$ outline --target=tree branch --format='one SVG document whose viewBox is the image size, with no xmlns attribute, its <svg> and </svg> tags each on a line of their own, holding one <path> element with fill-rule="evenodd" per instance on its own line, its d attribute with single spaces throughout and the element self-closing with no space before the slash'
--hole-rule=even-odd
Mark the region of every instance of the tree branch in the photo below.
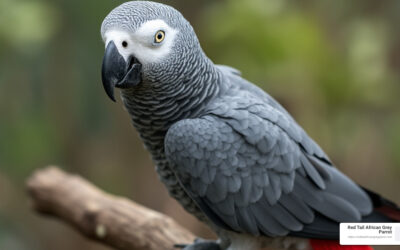
<svg viewBox="0 0 400 250">
<path fill-rule="evenodd" d="M 98 241 L 117 249 L 126 250 L 145 250 L 174 249 L 173 245 L 177 243 L 191 243 L 195 236 L 178 224 L 171 218 L 142 206 L 125 198 L 119 197 L 105 193 L 87 181 L 78 176 L 68 174 L 57 168 L 53 167 L 49 167 L 44 169 L 36 171 L 27 181 L 27 188 L 33 202 L 33 208 L 40 213 L 54 216 L 63 220 L 71 225 L 90 238 Z"/>
</svg>

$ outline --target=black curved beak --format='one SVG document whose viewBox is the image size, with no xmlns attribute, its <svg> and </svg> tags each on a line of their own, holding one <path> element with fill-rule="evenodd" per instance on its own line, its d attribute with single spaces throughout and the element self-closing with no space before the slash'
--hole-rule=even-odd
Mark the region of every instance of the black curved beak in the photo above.
<svg viewBox="0 0 400 250">
<path fill-rule="evenodd" d="M 142 66 L 136 58 L 132 56 L 129 57 L 128 62 L 126 62 L 119 52 L 116 46 L 112 40 L 107 46 L 103 60 L 102 67 L 102 80 L 105 91 L 111 100 L 116 101 L 114 95 L 114 87 L 123 88 L 129 88 L 135 86 L 141 82 L 141 70 Z"/>
</svg>

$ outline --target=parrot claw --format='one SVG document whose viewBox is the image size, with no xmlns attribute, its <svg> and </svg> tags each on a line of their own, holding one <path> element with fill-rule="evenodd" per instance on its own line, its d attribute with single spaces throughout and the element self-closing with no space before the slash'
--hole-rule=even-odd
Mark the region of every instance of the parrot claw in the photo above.
<svg viewBox="0 0 400 250">
<path fill-rule="evenodd" d="M 200 238 L 196 238 L 193 244 L 188 245 L 186 244 L 175 244 L 174 246 L 175 248 L 179 248 L 183 250 L 222 250 L 222 249 L 218 243 L 216 241 L 206 240 Z"/>
</svg>

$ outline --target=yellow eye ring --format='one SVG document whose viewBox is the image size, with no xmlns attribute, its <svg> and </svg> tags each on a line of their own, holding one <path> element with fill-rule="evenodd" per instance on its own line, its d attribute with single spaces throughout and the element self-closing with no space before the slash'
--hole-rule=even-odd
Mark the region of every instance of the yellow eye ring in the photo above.
<svg viewBox="0 0 400 250">
<path fill-rule="evenodd" d="M 161 30 L 159 30 L 155 35 L 154 42 L 156 43 L 160 43 L 164 40 L 165 36 L 165 32 Z"/>
</svg>

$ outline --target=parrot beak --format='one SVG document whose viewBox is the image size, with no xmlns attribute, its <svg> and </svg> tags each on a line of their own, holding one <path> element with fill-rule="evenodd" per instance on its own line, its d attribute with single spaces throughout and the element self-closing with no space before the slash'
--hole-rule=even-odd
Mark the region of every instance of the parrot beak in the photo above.
<svg viewBox="0 0 400 250">
<path fill-rule="evenodd" d="M 107 46 L 103 60 L 102 67 L 102 80 L 105 91 L 109 98 L 115 102 L 114 91 L 114 87 L 123 88 L 129 88 L 135 86 L 141 82 L 141 70 L 142 66 L 136 58 L 132 56 L 129 57 L 127 63 L 121 55 L 113 41 L 111 41 Z"/>
</svg>

